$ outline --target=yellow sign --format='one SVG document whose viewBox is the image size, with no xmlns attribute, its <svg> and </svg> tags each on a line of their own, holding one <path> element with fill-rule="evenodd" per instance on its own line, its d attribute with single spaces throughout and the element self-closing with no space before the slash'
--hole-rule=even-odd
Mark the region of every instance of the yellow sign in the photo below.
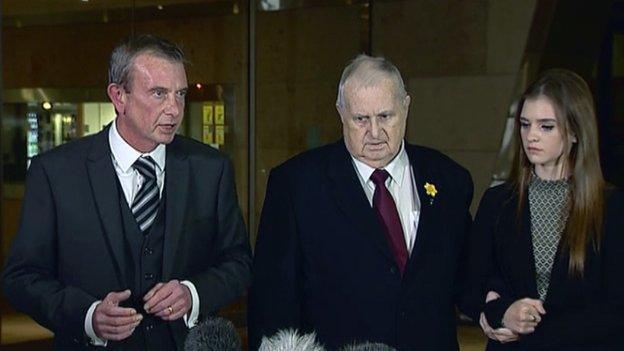
<svg viewBox="0 0 624 351">
<path fill-rule="evenodd" d="M 215 124 L 218 125 L 224 125 L 225 113 L 224 108 L 224 104 L 221 102 L 217 102 L 215 105 L 214 109 L 215 115 Z"/>
<path fill-rule="evenodd" d="M 203 135 L 202 139 L 204 143 L 209 144 L 215 143 L 214 142 L 214 137 L 213 126 L 211 125 L 204 125 L 203 128 Z"/>
<path fill-rule="evenodd" d="M 203 106 L 203 124 L 213 124 L 213 103 L 211 102 L 205 102 Z"/>
<path fill-rule="evenodd" d="M 225 143 L 225 127 L 221 125 L 217 125 L 215 129 L 215 143 L 219 145 L 224 145 Z"/>
</svg>

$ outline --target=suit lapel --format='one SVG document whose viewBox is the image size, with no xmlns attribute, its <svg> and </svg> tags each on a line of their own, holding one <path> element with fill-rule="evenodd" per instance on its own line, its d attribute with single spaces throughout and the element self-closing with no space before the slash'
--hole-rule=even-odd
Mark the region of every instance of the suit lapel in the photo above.
<svg viewBox="0 0 624 351">
<path fill-rule="evenodd" d="M 517 197 L 512 198 L 506 207 L 506 215 L 502 216 L 507 222 L 503 228 L 503 233 L 506 235 L 501 244 L 505 248 L 501 258 L 506 261 L 505 268 L 509 270 L 509 274 L 512 279 L 522 285 L 520 294 L 537 298 L 536 274 L 531 232 L 530 209 L 527 192 L 525 198 L 521 221 L 521 228 L 517 229 L 516 211 L 517 205 Z"/>
<path fill-rule="evenodd" d="M 330 191 L 334 196 L 339 207 L 349 221 L 353 223 L 365 237 L 372 241 L 382 254 L 395 263 L 395 261 L 377 218 L 367 198 L 355 169 L 350 155 L 347 150 L 343 140 L 341 140 L 335 144 L 329 159 L 328 169 L 328 173 L 330 181 Z"/>
<path fill-rule="evenodd" d="M 440 200 L 441 194 L 444 190 L 444 185 L 440 183 L 439 177 L 436 177 L 436 170 L 433 165 L 428 163 L 416 149 L 406 143 L 405 145 L 413 172 L 415 185 L 420 201 L 420 211 L 417 232 L 413 248 L 408 263 L 407 272 L 411 271 L 413 266 L 418 266 L 415 263 L 421 255 L 423 248 L 430 237 L 443 229 L 439 226 L 445 222 L 439 219 L 441 205 Z M 425 185 L 427 183 L 435 185 L 439 193 L 434 197 L 427 195 Z"/>
<path fill-rule="evenodd" d="M 532 241 L 530 208 L 527 194 L 526 198 L 524 215 L 523 218 L 523 222 L 521 239 L 521 252 L 525 253 L 524 257 L 520 257 L 518 261 L 519 263 L 524 258 L 524 262 L 528 262 L 527 268 L 518 272 L 519 275 L 523 271 L 525 275 L 526 287 L 530 294 L 538 299 L 538 295 L 536 281 L 536 272 L 534 254 Z"/>
<path fill-rule="evenodd" d="M 96 135 L 87 159 L 87 170 L 93 196 L 99 216 L 101 224 L 116 266 L 115 267 L 121 286 L 126 286 L 126 279 L 123 268 L 126 266 L 124 251 L 124 239 L 118 192 L 116 173 L 112 164 L 110 147 L 108 141 L 108 134 L 109 128 L 105 128 L 104 130 Z"/>
<path fill-rule="evenodd" d="M 171 277 L 179 240 L 182 234 L 182 228 L 184 220 L 187 201 L 189 181 L 189 166 L 187 157 L 179 149 L 176 139 L 166 147 L 165 184 L 165 232 L 163 262 L 163 277 L 164 281 L 168 281 Z"/>
<path fill-rule="evenodd" d="M 562 254 L 562 246 L 560 241 L 557 248 L 551 270 L 548 288 L 545 298 L 545 303 L 549 303 L 551 299 L 561 302 L 568 297 L 558 291 L 561 285 L 561 282 L 565 281 L 568 277 L 568 271 L 569 253 Z M 587 251 L 586 254 L 591 255 L 591 251 Z M 535 287 L 536 295 L 537 293 L 537 288 Z"/>
</svg>

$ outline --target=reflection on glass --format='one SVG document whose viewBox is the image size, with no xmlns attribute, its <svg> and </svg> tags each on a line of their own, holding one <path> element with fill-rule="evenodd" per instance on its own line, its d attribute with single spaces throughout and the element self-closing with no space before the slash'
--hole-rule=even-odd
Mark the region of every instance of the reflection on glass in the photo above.
<svg viewBox="0 0 624 351">
<path fill-rule="evenodd" d="M 186 67 L 190 90 L 186 106 L 185 118 L 179 130 L 181 134 L 212 145 L 229 155 L 234 165 L 238 197 L 244 217 L 248 219 L 248 115 L 248 46 L 249 38 L 248 17 L 249 1 L 232 0 L 92 1 L 38 1 L 39 6 L 33 6 L 29 1 L 5 0 L 2 4 L 2 35 L 3 65 L 10 68 L 3 77 L 2 133 L 1 137 L 4 181 L 2 196 L 2 241 L 7 247 L 17 229 L 28 159 L 62 143 L 99 132 L 115 118 L 115 112 L 106 95 L 106 68 L 108 55 L 117 42 L 132 34 L 156 34 L 182 45 L 189 63 Z M 240 303 L 224 312 L 240 327 L 244 324 L 244 305 Z M 212 107 L 213 123 L 204 123 L 204 109 L 207 105 Z M 45 100 L 51 103 L 50 110 L 44 110 L 42 104 Z M 0 305 L 6 306 L 2 298 L 0 293 Z"/>
<path fill-rule="evenodd" d="M 116 114 L 112 103 L 105 103 L 96 102 L 92 103 L 82 103 L 82 114 L 84 123 L 83 132 L 84 136 L 94 134 L 100 131 L 116 117 Z"/>
<path fill-rule="evenodd" d="M 27 154 L 28 160 L 39 153 L 39 122 L 38 124 L 37 114 L 33 112 L 29 112 L 27 115 L 28 130 L 27 139 Z"/>
</svg>

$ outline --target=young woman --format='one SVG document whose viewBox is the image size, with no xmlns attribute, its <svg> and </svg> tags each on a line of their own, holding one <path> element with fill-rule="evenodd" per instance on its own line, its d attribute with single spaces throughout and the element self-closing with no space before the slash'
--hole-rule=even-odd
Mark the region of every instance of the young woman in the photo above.
<svg viewBox="0 0 624 351">
<path fill-rule="evenodd" d="M 487 350 L 624 350 L 624 337 L 620 331 L 624 325 L 624 194 L 620 190 L 605 185 L 600 167 L 596 121 L 591 94 L 585 82 L 575 73 L 564 70 L 549 70 L 527 89 L 519 104 L 516 120 L 518 143 L 512 178 L 509 182 L 489 189 L 482 198 L 472 231 L 464 307 L 466 313 L 478 319 L 489 338 Z"/>
</svg>

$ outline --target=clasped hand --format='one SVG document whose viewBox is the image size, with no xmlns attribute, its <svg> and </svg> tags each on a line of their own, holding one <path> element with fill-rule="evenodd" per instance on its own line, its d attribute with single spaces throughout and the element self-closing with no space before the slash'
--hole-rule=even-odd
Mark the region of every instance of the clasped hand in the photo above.
<svg viewBox="0 0 624 351">
<path fill-rule="evenodd" d="M 484 313 L 482 312 L 479 319 L 479 323 L 482 329 L 488 338 L 495 340 L 501 343 L 505 343 L 515 341 L 519 339 L 519 335 L 507 328 L 501 328 L 493 329 L 489 324 L 486 318 Z M 486 297 L 486 303 L 496 299 L 501 298 L 499 294 L 493 291 L 489 291 Z"/>
<path fill-rule="evenodd" d="M 503 325 L 512 331 L 519 334 L 528 334 L 534 332 L 536 327 L 542 320 L 541 316 L 546 313 L 541 300 L 527 298 L 523 298 L 514 302 L 506 311 L 503 317 Z"/>
<path fill-rule="evenodd" d="M 118 306 L 119 304 L 129 299 L 131 295 L 131 290 L 127 290 L 119 292 L 110 292 L 96 307 L 92 317 L 92 322 L 93 328 L 97 336 L 102 339 L 119 341 L 128 338 L 132 334 L 143 318 L 143 315 L 139 313 L 134 308 Z M 179 319 L 189 312 L 192 306 L 191 295 L 189 289 L 177 280 L 172 280 L 166 283 L 157 283 L 143 298 L 145 311 L 166 321 L 173 321 Z"/>
<path fill-rule="evenodd" d="M 541 300 L 532 299 L 528 298 L 524 298 L 516 301 L 507 309 L 504 315 L 502 323 L 504 327 L 495 329 L 490 326 L 484 314 L 480 314 L 479 324 L 488 338 L 504 343 L 518 340 L 520 334 L 528 334 L 534 332 L 536 327 L 542 320 L 541 316 L 546 313 Z M 489 291 L 486 297 L 486 303 L 496 299 L 501 298 L 499 294 L 493 291 Z"/>
</svg>

